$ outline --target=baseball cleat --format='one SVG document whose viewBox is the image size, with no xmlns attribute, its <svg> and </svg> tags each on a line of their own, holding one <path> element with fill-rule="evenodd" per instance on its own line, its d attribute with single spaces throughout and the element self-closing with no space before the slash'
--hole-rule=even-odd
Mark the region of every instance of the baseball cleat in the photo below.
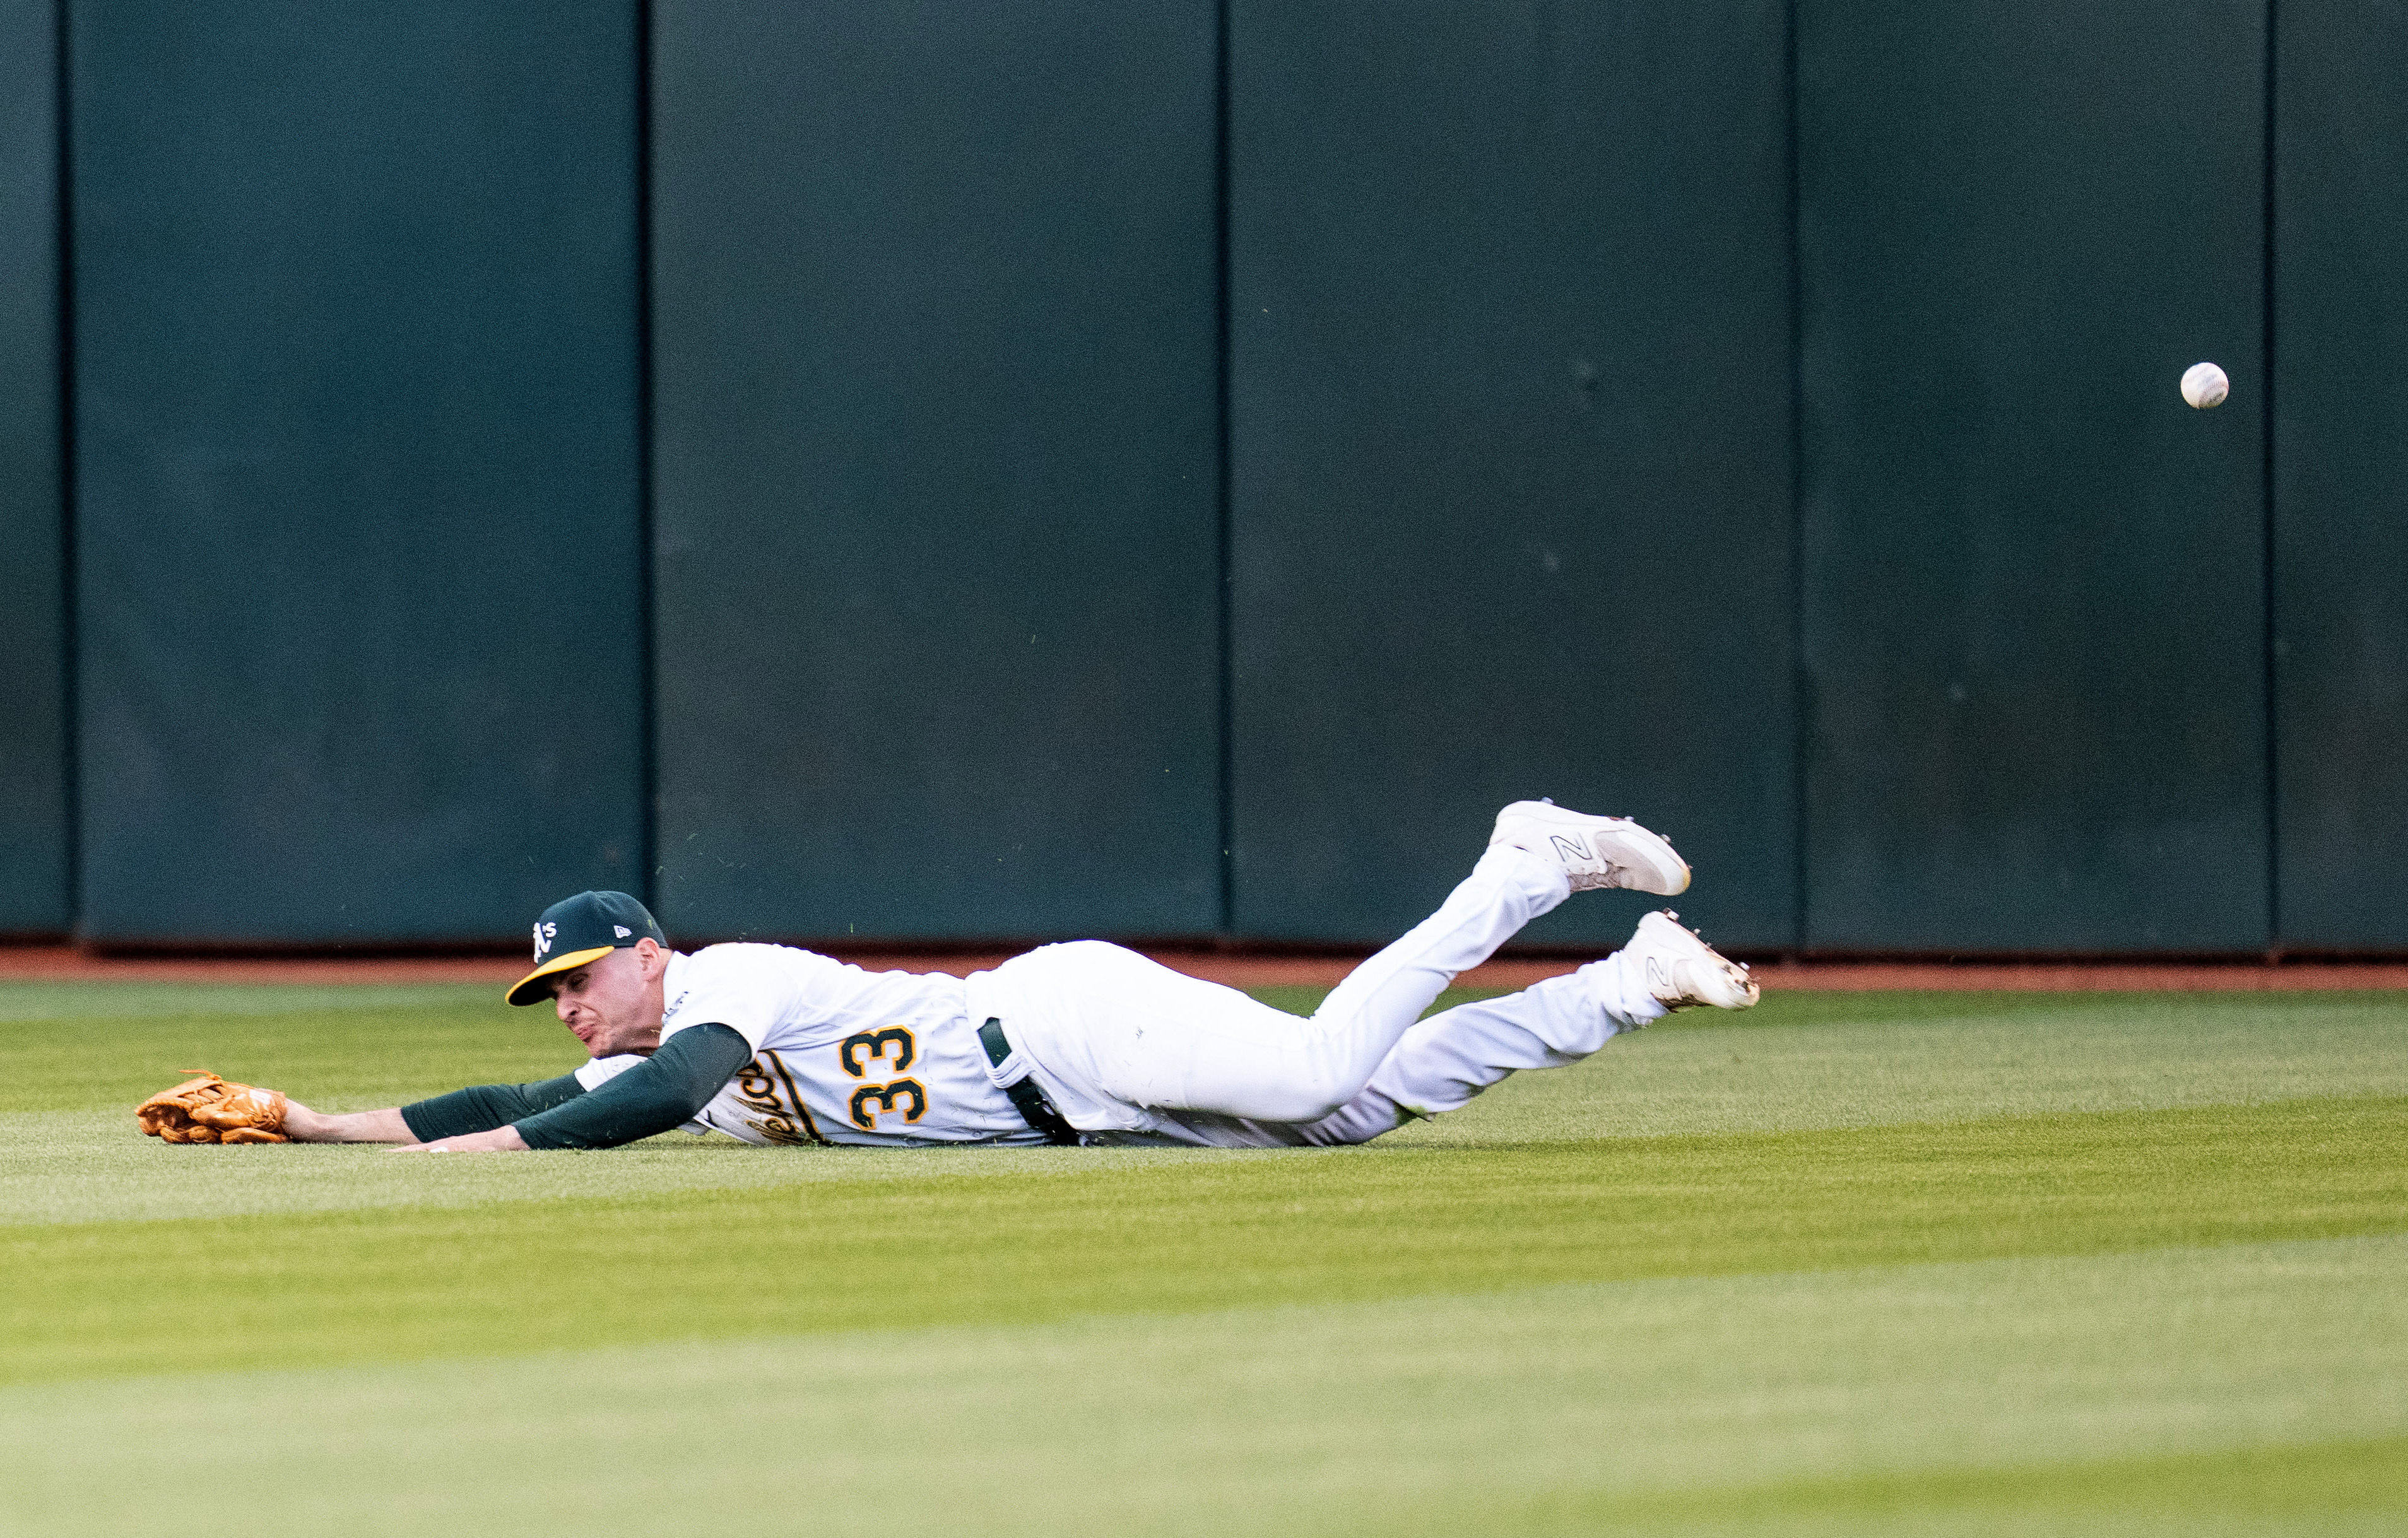
<svg viewBox="0 0 2408 1538">
<path fill-rule="evenodd" d="M 1727 1009 L 1747 1008 L 1759 1001 L 1760 990 L 1744 966 L 1725 959 L 1692 931 L 1677 922 L 1677 914 L 1668 909 L 1644 914 L 1622 955 L 1641 967 L 1644 984 L 1649 993 L 1670 1011 L 1699 1004 Z"/>
<path fill-rule="evenodd" d="M 1559 862 L 1569 875 L 1571 891 L 1616 888 L 1666 895 L 1679 894 L 1690 884 L 1690 871 L 1667 840 L 1629 819 L 1584 814 L 1541 800 L 1512 803 L 1499 812 L 1488 847 L 1512 847 Z"/>
</svg>

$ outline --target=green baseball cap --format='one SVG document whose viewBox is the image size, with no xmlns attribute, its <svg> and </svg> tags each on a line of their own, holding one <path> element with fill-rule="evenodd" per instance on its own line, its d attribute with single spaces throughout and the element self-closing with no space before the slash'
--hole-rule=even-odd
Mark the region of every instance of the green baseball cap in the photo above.
<svg viewBox="0 0 2408 1538">
<path fill-rule="evenodd" d="M 624 892 L 589 890 L 561 901 L 547 908 L 533 926 L 535 969 L 509 990 L 507 1002 L 514 1005 L 532 1004 L 551 996 L 543 979 L 583 966 L 617 948 L 631 947 L 645 937 L 666 948 L 668 939 L 655 919 L 639 901 Z"/>
</svg>

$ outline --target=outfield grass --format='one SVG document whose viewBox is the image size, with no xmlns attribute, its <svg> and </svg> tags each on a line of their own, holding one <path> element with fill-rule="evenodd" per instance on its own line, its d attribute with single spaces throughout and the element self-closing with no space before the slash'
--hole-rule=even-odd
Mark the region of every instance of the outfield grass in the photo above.
<svg viewBox="0 0 2408 1538">
<path fill-rule="evenodd" d="M 2408 1523 L 2408 1002 L 2389 995 L 1791 995 L 1741 1017 L 1681 1017 L 1567 1071 L 1520 1076 L 1466 1111 L 1349 1151 L 758 1149 L 674 1136 L 614 1153 L 424 1160 L 338 1147 L 171 1148 L 134 1134 L 129 1105 L 190 1065 L 277 1084 L 322 1109 L 366 1108 L 469 1082 L 558 1073 L 576 1050 L 557 1029 L 459 989 L 165 989 L 92 985 L 0 990 L 0 1532 L 114 1532 L 147 1526 L 195 1482 L 265 1502 L 263 1521 L 365 1533 L 681 1533 L 725 1524 L 776 1533 L 899 1528 L 967 1532 L 2392 1532 Z"/>
</svg>

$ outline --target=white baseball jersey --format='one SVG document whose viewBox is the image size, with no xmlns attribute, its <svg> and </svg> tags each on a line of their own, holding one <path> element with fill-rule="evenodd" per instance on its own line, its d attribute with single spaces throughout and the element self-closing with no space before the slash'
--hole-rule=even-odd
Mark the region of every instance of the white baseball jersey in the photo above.
<svg viewBox="0 0 2408 1538">
<path fill-rule="evenodd" d="M 725 944 L 671 957 L 666 976 L 663 1041 L 687 1027 L 717 1022 L 739 1032 L 755 1055 L 684 1130 L 699 1133 L 712 1129 L 757 1145 L 837 1144 L 906 1146 L 971 1142 L 1042 1143 L 990 1075 L 988 1060 L 966 1014 L 964 983 L 952 975 L 873 973 L 803 949 L 761 944 Z M 627 1056 L 594 1061 L 577 1072 L 589 1090 L 645 1060 Z"/>
</svg>

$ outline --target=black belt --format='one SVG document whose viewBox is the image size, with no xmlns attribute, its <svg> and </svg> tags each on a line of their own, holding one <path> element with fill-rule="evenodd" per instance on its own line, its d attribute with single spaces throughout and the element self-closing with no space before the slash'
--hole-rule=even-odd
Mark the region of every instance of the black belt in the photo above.
<svg viewBox="0 0 2408 1538">
<path fill-rule="evenodd" d="M 1048 1143 L 1054 1145 L 1078 1145 L 1080 1135 L 1057 1111 L 1033 1076 L 1027 1074 L 1002 1089 L 1030 1128 L 1042 1133 Z M 990 1018 L 978 1030 L 979 1038 L 993 1065 L 998 1069 L 1010 1059 L 1012 1049 L 998 1018 Z"/>
</svg>

